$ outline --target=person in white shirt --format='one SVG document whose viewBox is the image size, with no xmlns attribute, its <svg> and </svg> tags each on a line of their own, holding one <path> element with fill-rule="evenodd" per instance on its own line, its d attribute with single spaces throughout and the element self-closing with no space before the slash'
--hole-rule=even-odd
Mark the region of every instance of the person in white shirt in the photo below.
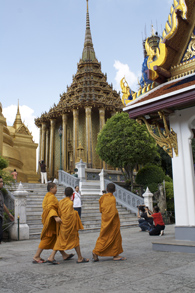
<svg viewBox="0 0 195 293">
<path fill-rule="evenodd" d="M 79 186 L 75 186 L 75 192 L 73 194 L 73 206 L 74 210 L 78 211 L 79 216 L 81 219 L 81 195 L 79 191 Z"/>
</svg>

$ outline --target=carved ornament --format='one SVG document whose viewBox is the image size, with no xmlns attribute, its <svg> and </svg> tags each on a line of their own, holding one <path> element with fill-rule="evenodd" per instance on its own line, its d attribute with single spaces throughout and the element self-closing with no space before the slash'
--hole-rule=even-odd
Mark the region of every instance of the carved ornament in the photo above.
<svg viewBox="0 0 195 293">
<path fill-rule="evenodd" d="M 168 20 L 165 26 L 165 30 L 163 32 L 163 42 L 165 42 L 165 40 L 169 40 L 170 39 L 174 36 L 177 31 L 178 27 L 178 20 L 177 11 L 180 11 L 182 19 L 186 20 L 187 18 L 187 7 L 185 1 L 186 0 L 174 0 L 174 2 L 172 6 L 171 7 L 171 12 L 169 15 Z"/>
<path fill-rule="evenodd" d="M 167 56 L 167 49 L 165 43 L 162 42 L 162 39 L 160 39 L 159 44 L 159 48 L 156 48 L 156 50 L 153 50 L 150 46 L 148 40 L 149 39 L 148 37 L 145 43 L 145 47 L 147 54 L 148 57 L 147 64 L 148 69 L 152 71 L 151 72 L 150 79 L 154 81 L 155 80 L 159 77 L 158 73 L 154 70 L 154 67 L 157 66 L 161 66 L 165 63 Z"/>
<path fill-rule="evenodd" d="M 182 62 L 184 61 L 188 61 L 193 58 L 195 57 L 195 35 L 193 31 L 191 38 L 191 39 L 186 52 L 183 58 Z"/>
<path fill-rule="evenodd" d="M 130 88 L 125 78 L 126 77 L 123 77 L 120 82 L 120 84 L 122 91 L 123 96 L 122 97 L 122 101 L 123 105 L 127 106 L 128 103 L 132 101 L 129 99 L 130 95 Z"/>
<path fill-rule="evenodd" d="M 31 134 L 27 127 L 23 124 L 17 129 L 16 129 L 15 133 L 27 135 L 30 135 L 31 137 Z"/>
<path fill-rule="evenodd" d="M 158 122 L 156 121 L 151 124 L 153 125 L 150 125 L 146 118 L 142 116 L 140 117 L 138 117 L 137 122 L 141 124 L 142 124 L 142 120 L 144 122 L 147 128 L 150 135 L 155 139 L 156 143 L 165 150 L 172 159 L 173 155 L 173 150 L 174 148 L 175 155 L 178 156 L 178 151 L 177 134 L 172 130 L 174 129 L 169 130 L 166 119 L 164 113 L 159 111 L 158 113 L 160 118 L 163 122 L 164 126 L 164 131 L 162 131 Z"/>
</svg>

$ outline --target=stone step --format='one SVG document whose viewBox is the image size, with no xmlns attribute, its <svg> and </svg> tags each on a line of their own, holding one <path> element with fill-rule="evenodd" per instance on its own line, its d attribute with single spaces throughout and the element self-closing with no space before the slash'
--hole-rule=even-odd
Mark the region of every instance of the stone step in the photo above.
<svg viewBox="0 0 195 293">
<path fill-rule="evenodd" d="M 82 211 L 81 215 L 81 219 L 82 221 L 93 220 L 101 220 L 101 214 L 99 213 L 94 213 L 96 214 L 90 213 L 83 213 Z M 27 215 L 27 221 L 30 223 L 34 223 L 34 221 L 38 221 L 41 222 L 42 220 L 43 219 L 41 217 L 42 213 L 37 214 L 37 213 L 35 214 Z M 122 213 L 124 212 L 120 213 L 119 212 L 119 216 L 121 220 L 128 219 L 128 220 L 135 219 L 137 220 L 137 218 L 134 214 Z"/>
<path fill-rule="evenodd" d="M 101 197 L 100 192 L 99 182 L 88 181 L 84 183 L 86 188 L 82 194 L 82 215 L 81 219 L 84 227 L 84 231 L 79 231 L 82 233 L 86 233 L 94 231 L 99 231 L 101 226 L 101 215 L 99 211 L 99 198 Z M 27 224 L 29 225 L 30 235 L 31 239 L 39 238 L 43 227 L 41 215 L 42 215 L 42 203 L 45 195 L 47 191 L 46 189 L 46 185 L 42 184 L 23 184 L 24 189 L 28 191 L 27 204 L 26 210 L 27 212 L 26 219 L 27 217 Z M 138 226 L 137 217 L 132 213 L 120 205 L 116 205 L 119 213 L 121 228 L 124 228 L 134 226 Z M 56 195 L 57 199 L 60 200 L 64 198 L 64 186 L 58 186 L 58 191 Z"/>
<path fill-rule="evenodd" d="M 28 220 L 28 224 L 31 225 L 40 225 L 41 222 L 42 224 L 42 220 L 41 216 L 37 216 L 33 218 L 31 216 Z M 81 218 L 82 222 L 89 221 L 101 221 L 101 215 L 94 216 L 88 217 L 90 216 L 83 216 L 83 214 Z M 137 221 L 137 217 L 134 217 L 136 216 L 129 214 L 131 215 L 123 215 L 119 216 L 121 222 L 126 221 L 130 221 L 134 220 Z"/>
<path fill-rule="evenodd" d="M 85 230 L 86 227 L 87 228 L 101 227 L 101 220 L 97 221 L 93 220 L 94 221 L 88 221 L 82 222 Z M 33 232 L 37 232 L 41 233 L 43 226 L 42 224 L 33 224 L 29 226 L 30 233 Z M 138 224 L 137 220 L 131 220 L 133 221 L 128 220 L 130 221 L 121 221 L 121 226 L 132 225 L 132 224 L 136 225 Z"/>
<path fill-rule="evenodd" d="M 82 215 L 91 216 L 95 216 L 96 214 L 100 214 L 99 209 L 94 209 L 96 208 L 92 209 L 92 208 L 89 209 L 85 208 L 87 209 L 82 208 Z M 27 206 L 27 217 L 31 216 L 42 215 L 42 211 L 43 211 L 41 207 L 40 208 L 38 207 L 34 210 L 30 210 L 29 206 L 28 208 Z M 119 216 L 122 215 L 133 215 L 135 214 L 131 213 L 128 211 L 122 208 L 118 208 Z"/>
</svg>

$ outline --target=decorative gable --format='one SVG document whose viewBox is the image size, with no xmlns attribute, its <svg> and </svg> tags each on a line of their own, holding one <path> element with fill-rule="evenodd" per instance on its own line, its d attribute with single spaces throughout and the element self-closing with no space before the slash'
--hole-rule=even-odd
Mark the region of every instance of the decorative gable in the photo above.
<svg viewBox="0 0 195 293">
<path fill-rule="evenodd" d="M 188 44 L 188 46 L 184 55 L 182 59 L 181 63 L 195 59 L 195 27 L 191 36 L 191 38 Z"/>
<path fill-rule="evenodd" d="M 27 135 L 30 135 L 31 137 L 31 134 L 27 127 L 23 124 L 16 130 L 16 132 L 15 133 Z"/>
</svg>

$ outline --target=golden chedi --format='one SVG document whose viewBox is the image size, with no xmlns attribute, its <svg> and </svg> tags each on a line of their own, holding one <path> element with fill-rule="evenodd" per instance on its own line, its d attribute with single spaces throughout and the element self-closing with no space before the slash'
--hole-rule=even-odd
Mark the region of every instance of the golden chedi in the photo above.
<svg viewBox="0 0 195 293">
<path fill-rule="evenodd" d="M 31 183 L 34 182 L 38 182 L 38 176 L 36 172 L 36 150 L 39 144 L 34 143 L 33 138 L 30 132 L 23 122 L 22 122 L 18 103 L 18 107 L 16 117 L 13 126 L 7 126 L 6 119 L 2 113 L 2 106 L 0 103 L 0 155 L 9 161 L 9 167 L 5 170 L 12 172 L 15 168 L 18 174 L 17 181 L 27 182 Z"/>
</svg>

